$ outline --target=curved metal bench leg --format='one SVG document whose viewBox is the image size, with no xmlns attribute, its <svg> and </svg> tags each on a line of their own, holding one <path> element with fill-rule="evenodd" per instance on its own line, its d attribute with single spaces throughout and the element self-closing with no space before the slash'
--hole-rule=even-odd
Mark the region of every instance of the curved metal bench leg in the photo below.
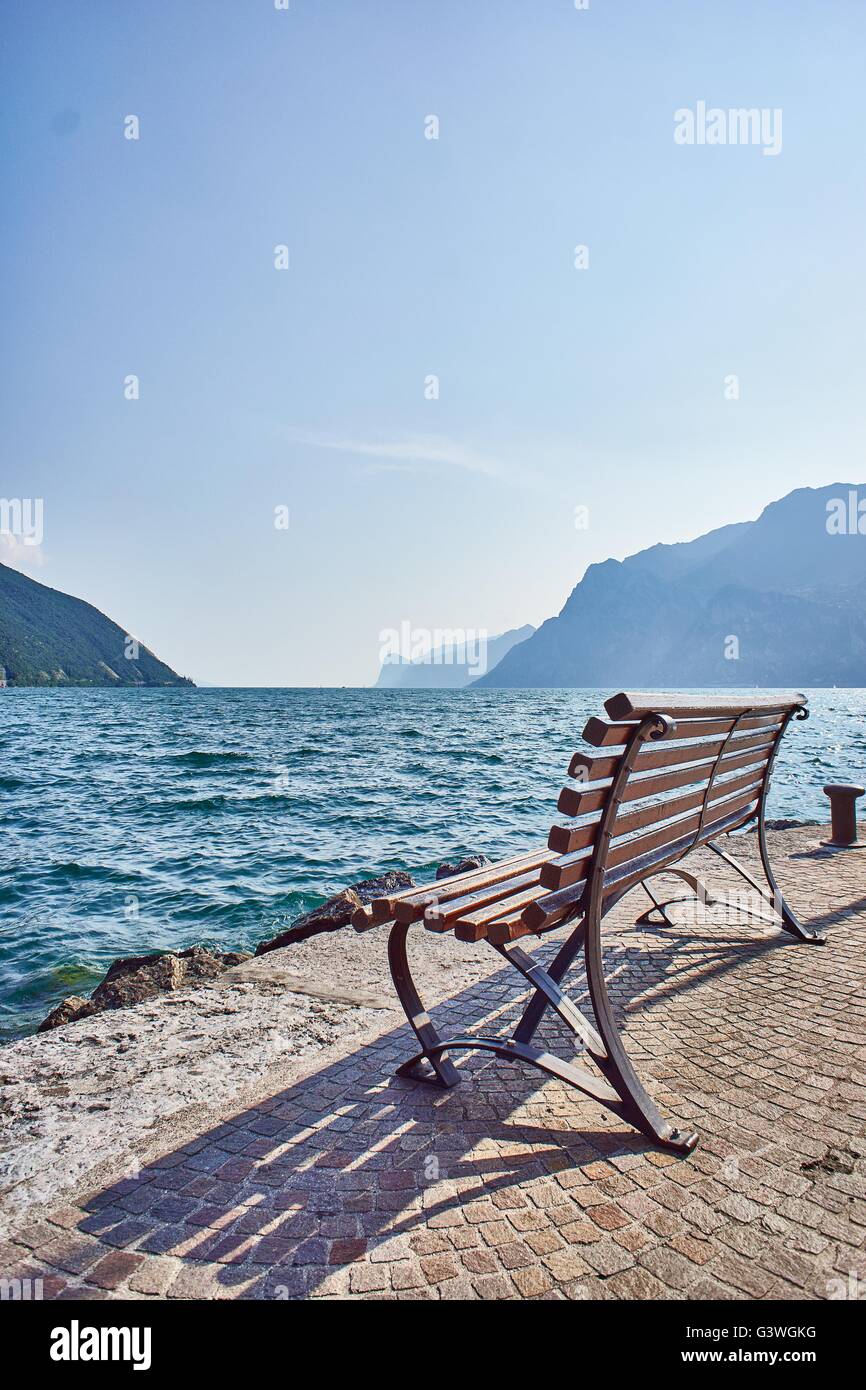
<svg viewBox="0 0 866 1390">
<path fill-rule="evenodd" d="M 773 897 L 773 905 L 781 920 L 782 928 L 800 940 L 816 944 L 825 944 L 827 939 L 826 933 L 803 926 L 789 907 L 780 889 L 771 865 L 767 847 L 762 803 L 758 824 L 759 851 L 765 875 Z"/>
<path fill-rule="evenodd" d="M 780 889 L 770 862 L 766 839 L 763 812 L 763 807 L 757 826 L 759 852 L 764 874 L 770 890 L 769 894 L 747 869 L 729 853 L 713 841 L 707 841 L 707 847 L 737 872 L 739 876 L 749 883 L 777 916 L 777 925 L 798 940 L 813 944 L 825 944 L 827 939 L 826 933 L 803 926 L 789 906 Z M 763 919 L 767 925 L 771 925 L 767 919 Z"/>
<path fill-rule="evenodd" d="M 614 1088 L 603 1079 L 577 1067 L 572 1063 L 531 1045 L 519 1043 L 512 1038 L 498 1038 L 467 1034 L 447 1038 L 412 1060 L 416 1063 L 426 1056 L 432 1064 L 448 1049 L 488 1052 L 510 1062 L 520 1061 L 532 1065 L 545 1073 L 572 1086 L 594 1099 L 621 1118 L 633 1122 L 626 1106 Z"/>
<path fill-rule="evenodd" d="M 670 868 L 661 872 L 669 872 L 680 877 L 685 881 L 702 904 L 713 906 L 717 901 L 711 894 L 707 886 L 703 881 L 690 871 L 672 865 Z"/>
<path fill-rule="evenodd" d="M 591 1024 L 580 1011 L 577 1006 L 561 988 L 559 982 L 532 957 L 516 945 L 501 944 L 495 947 L 498 953 L 512 965 L 534 989 L 536 998 L 543 1000 L 546 1006 L 553 1008 L 577 1040 L 577 1047 L 585 1049 L 594 1060 L 599 1061 L 606 1057 L 602 1040 Z M 512 1036 L 512 1043 L 527 1045 L 531 1039 L 531 1033 L 525 1037 L 526 1009 Z"/>
<path fill-rule="evenodd" d="M 670 918 L 666 910 L 669 906 L 690 901 L 687 897 L 673 898 L 659 901 L 649 887 L 646 880 L 641 880 L 640 885 L 651 900 L 651 907 L 635 919 L 635 925 L 659 925 L 653 922 L 653 913 L 658 912 L 665 924 L 670 927 L 675 927 L 676 923 Z M 678 875 L 686 882 L 699 902 L 704 906 L 715 906 L 719 900 L 712 896 L 705 883 L 690 871 L 673 866 L 660 871 Z"/>
<path fill-rule="evenodd" d="M 685 900 L 680 899 L 660 901 L 645 882 L 641 882 L 641 886 L 650 900 L 650 906 L 635 919 L 635 925 L 660 925 L 653 921 L 653 914 L 657 912 L 666 926 L 674 927 L 674 923 L 665 910 L 674 902 Z"/>
<path fill-rule="evenodd" d="M 590 963 L 594 956 L 587 938 L 587 976 L 598 1027 L 598 1033 L 558 986 L 583 938 L 583 922 L 563 946 L 553 968 L 546 972 L 528 956 L 512 947 L 499 951 L 534 988 L 534 994 L 519 1026 L 511 1038 L 494 1038 L 465 1033 L 441 1039 L 423 1007 L 409 970 L 406 948 L 408 926 L 398 923 L 392 927 L 388 946 L 389 962 L 395 986 L 422 1050 L 399 1067 L 396 1075 L 449 1087 L 460 1081 L 460 1074 L 445 1054 L 450 1049 L 488 1051 L 506 1060 L 525 1062 L 585 1093 L 659 1144 L 680 1153 L 691 1151 L 697 1141 L 697 1135 L 676 1129 L 661 1116 L 634 1073 L 612 1016 L 600 963 L 600 922 L 596 925 L 599 966 Z M 546 1007 L 553 1007 L 589 1053 L 602 1075 L 598 1077 L 529 1043 L 529 1038 Z M 433 1069 L 433 1076 L 417 1070 L 425 1061 Z"/>
<path fill-rule="evenodd" d="M 452 1088 L 460 1082 L 460 1076 L 453 1064 L 441 1051 L 441 1040 L 425 1009 L 415 986 L 408 963 L 406 940 L 409 928 L 405 923 L 394 923 L 388 941 L 388 956 L 391 975 L 400 1001 L 422 1049 L 420 1054 L 398 1067 L 396 1075 Z M 418 1071 L 419 1064 L 426 1059 L 433 1070 L 434 1077 Z"/>
<path fill-rule="evenodd" d="M 604 972 L 601 938 L 601 914 L 596 903 L 592 904 L 587 914 L 585 955 L 587 980 L 598 1029 L 605 1046 L 606 1056 L 604 1060 L 596 1059 L 598 1067 L 621 1098 L 625 1117 L 643 1133 L 656 1142 L 677 1152 L 690 1152 L 699 1139 L 695 1132 L 677 1128 L 664 1118 L 641 1083 L 628 1056 L 611 1007 Z"/>
</svg>

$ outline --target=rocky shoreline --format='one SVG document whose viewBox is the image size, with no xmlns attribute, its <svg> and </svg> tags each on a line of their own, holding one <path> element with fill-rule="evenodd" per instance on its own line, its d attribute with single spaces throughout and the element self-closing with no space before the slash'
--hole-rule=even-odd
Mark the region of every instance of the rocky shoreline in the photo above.
<svg viewBox="0 0 866 1390">
<path fill-rule="evenodd" d="M 62 1000 L 39 1025 L 37 1032 L 42 1033 L 88 1018 L 105 1011 L 131 1007 L 163 994 L 215 979 L 225 972 L 252 959 L 251 953 L 242 951 L 217 952 L 200 945 L 194 945 L 178 952 L 154 953 L 142 956 L 121 958 L 113 962 L 103 979 L 89 997 L 72 995 Z M 313 936 L 347 927 L 355 910 L 381 896 L 415 886 L 415 881 L 409 873 L 391 870 L 377 877 L 356 882 L 292 922 L 288 928 L 271 939 L 259 943 L 255 951 L 256 957 L 299 944 Z M 484 854 L 476 854 L 453 863 L 445 860 L 436 871 L 437 881 L 490 863 Z"/>
<path fill-rule="evenodd" d="M 105 1011 L 130 1007 L 161 995 L 216 979 L 226 971 L 253 959 L 253 954 L 246 951 L 219 952 L 200 945 L 194 945 L 178 952 L 166 952 L 116 959 L 89 997 L 73 995 L 64 999 L 48 1014 L 36 1031 L 41 1033 L 92 1017 Z M 254 954 L 256 959 L 273 951 L 295 946 L 315 936 L 340 930 L 348 926 L 355 910 L 381 896 L 416 886 L 414 878 L 406 871 L 392 870 L 379 876 L 353 883 L 293 921 L 287 929 L 257 945 Z M 479 853 L 452 861 L 443 861 L 435 871 L 437 880 L 482 867 L 491 862 L 486 855 Z M 769 830 L 789 830 L 801 828 L 807 823 L 789 819 L 766 822 Z"/>
</svg>

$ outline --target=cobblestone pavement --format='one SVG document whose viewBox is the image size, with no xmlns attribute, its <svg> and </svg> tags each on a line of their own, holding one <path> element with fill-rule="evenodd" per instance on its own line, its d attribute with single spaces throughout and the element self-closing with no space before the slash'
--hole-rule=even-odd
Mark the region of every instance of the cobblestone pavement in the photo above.
<svg viewBox="0 0 866 1390">
<path fill-rule="evenodd" d="M 630 896 L 607 920 L 607 974 L 637 1069 L 667 1115 L 700 1131 L 700 1145 L 687 1159 L 659 1151 L 588 1099 L 537 1072 L 481 1054 L 458 1054 L 464 1084 L 447 1092 L 392 1077 L 414 1044 L 405 1026 L 309 1074 L 291 1087 L 158 1158 L 137 1175 L 26 1222 L 0 1248 L 0 1270 L 5 1278 L 42 1279 L 44 1296 L 66 1298 L 671 1298 L 862 1298 L 866 1283 L 866 1182 L 864 1022 L 864 929 L 866 925 L 866 853 L 825 854 L 814 828 L 784 842 L 794 853 L 780 864 L 780 877 L 802 919 L 830 928 L 826 947 L 805 946 L 728 910 L 672 928 L 633 927 L 639 895 Z M 442 1029 L 507 1029 L 526 994 L 518 975 L 504 966 L 433 1011 Z M 706 852 L 701 862 L 715 887 L 739 882 Z M 570 1044 L 554 1019 L 543 1029 L 546 1045 L 567 1055 Z M 570 992 L 584 1003 L 584 982 L 578 974 Z M 740 839 L 754 856 L 754 836 Z"/>
</svg>

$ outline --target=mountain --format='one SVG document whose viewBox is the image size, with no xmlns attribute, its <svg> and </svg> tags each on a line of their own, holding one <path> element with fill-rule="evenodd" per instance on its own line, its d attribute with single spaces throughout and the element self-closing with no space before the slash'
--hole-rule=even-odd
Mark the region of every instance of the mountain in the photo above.
<svg viewBox="0 0 866 1390">
<path fill-rule="evenodd" d="M 375 689 L 435 688 L 461 688 L 471 684 L 481 663 L 489 673 L 515 646 L 532 636 L 535 630 L 530 624 L 486 640 L 486 646 L 471 641 L 435 647 L 425 660 L 408 660 L 398 655 L 387 658 L 382 663 Z"/>
<path fill-rule="evenodd" d="M 194 682 L 178 675 L 135 640 L 92 605 L 38 583 L 15 570 L 0 564 L 0 667 L 5 668 L 6 683 L 11 686 L 191 686 Z"/>
<path fill-rule="evenodd" d="M 655 545 L 620 562 L 612 559 L 590 566 L 559 612 L 475 684 L 481 687 L 571 687 L 866 686 L 866 485 L 840 483 L 818 489 L 800 488 L 766 507 L 757 520 L 725 526 L 684 544 Z"/>
</svg>

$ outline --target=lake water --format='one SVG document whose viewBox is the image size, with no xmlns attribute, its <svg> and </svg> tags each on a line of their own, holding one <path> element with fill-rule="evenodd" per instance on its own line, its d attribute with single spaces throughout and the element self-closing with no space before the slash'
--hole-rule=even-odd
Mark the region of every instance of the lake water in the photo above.
<svg viewBox="0 0 866 1390">
<path fill-rule="evenodd" d="M 0 1038 L 28 1032 L 64 995 L 89 992 L 115 957 L 201 943 L 240 950 L 274 934 L 321 898 L 351 882 L 393 867 L 428 874 L 442 860 L 481 850 L 493 858 L 545 840 L 569 758 L 589 713 L 600 713 L 606 691 L 144 690 L 8 690 L 0 691 Z M 778 759 L 769 814 L 804 821 L 827 820 L 826 780 L 862 780 L 866 763 L 866 691 L 822 690 L 810 695 L 812 718 L 792 724 Z"/>
</svg>

